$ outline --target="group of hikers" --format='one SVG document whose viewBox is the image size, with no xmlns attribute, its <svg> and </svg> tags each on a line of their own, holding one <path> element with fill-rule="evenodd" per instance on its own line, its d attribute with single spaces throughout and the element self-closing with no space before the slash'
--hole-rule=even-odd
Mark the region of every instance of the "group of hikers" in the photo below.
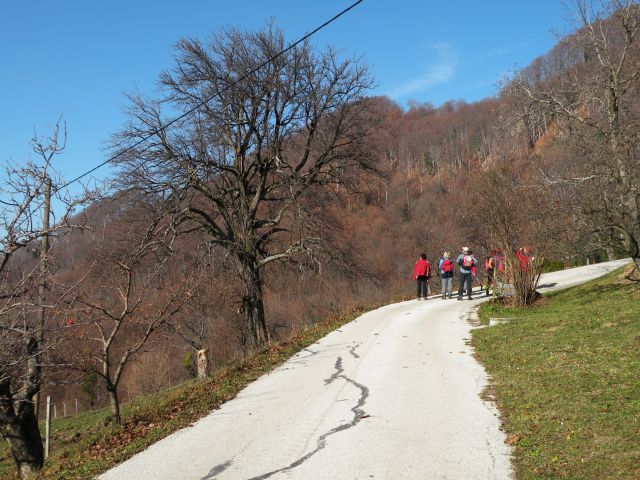
<svg viewBox="0 0 640 480">
<path fill-rule="evenodd" d="M 459 285 L 457 299 L 462 301 L 466 292 L 467 299 L 471 300 L 473 280 L 477 278 L 478 266 L 478 261 L 474 255 L 472 250 L 465 246 L 454 262 L 449 252 L 445 251 L 437 263 L 436 273 L 439 277 L 441 282 L 441 300 L 451 299 L 453 294 L 453 278 L 457 266 L 459 274 Z M 417 300 L 427 299 L 429 281 L 432 276 L 432 265 L 427 261 L 427 256 L 424 252 L 415 264 L 413 277 L 417 284 Z M 496 272 L 502 271 L 504 261 L 501 250 L 493 250 L 485 259 L 485 268 L 486 282 L 484 286 L 485 293 L 488 297 L 490 288 L 495 288 L 496 278 Z"/>
</svg>

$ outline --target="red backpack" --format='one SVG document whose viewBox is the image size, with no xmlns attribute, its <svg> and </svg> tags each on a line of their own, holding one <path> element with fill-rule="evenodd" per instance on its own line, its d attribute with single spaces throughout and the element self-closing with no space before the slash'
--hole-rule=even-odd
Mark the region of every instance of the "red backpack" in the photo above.
<svg viewBox="0 0 640 480">
<path fill-rule="evenodd" d="M 473 267 L 474 266 L 473 257 L 470 255 L 466 254 L 464 255 L 463 255 L 459 263 L 462 268 L 469 269 Z"/>
<path fill-rule="evenodd" d="M 441 269 L 443 273 L 448 273 L 453 272 L 454 268 L 454 263 L 449 259 L 444 259 L 441 266 Z"/>
</svg>

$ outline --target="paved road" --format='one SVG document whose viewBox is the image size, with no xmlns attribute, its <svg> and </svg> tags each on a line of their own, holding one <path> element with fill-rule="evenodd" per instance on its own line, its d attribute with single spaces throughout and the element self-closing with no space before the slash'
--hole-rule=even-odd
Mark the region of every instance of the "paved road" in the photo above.
<svg viewBox="0 0 640 480">
<path fill-rule="evenodd" d="M 494 404 L 480 400 L 480 394 L 488 381 L 485 371 L 475 360 L 468 344 L 473 326 L 468 320 L 469 313 L 484 297 L 470 301 L 443 300 L 411 301 L 390 305 L 365 314 L 297 354 L 280 367 L 247 387 L 238 396 L 191 427 L 177 432 L 100 477 L 105 480 L 168 479 L 412 479 L 512 479 L 510 455 Z M 622 261 L 547 274 L 540 284 L 553 289 L 594 278 L 620 266 Z"/>
</svg>

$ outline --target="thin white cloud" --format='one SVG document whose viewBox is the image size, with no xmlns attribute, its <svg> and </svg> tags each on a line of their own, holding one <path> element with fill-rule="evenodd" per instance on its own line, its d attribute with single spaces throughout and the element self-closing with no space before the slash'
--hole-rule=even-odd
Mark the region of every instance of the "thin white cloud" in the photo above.
<svg viewBox="0 0 640 480">
<path fill-rule="evenodd" d="M 398 100 L 410 94 L 423 91 L 431 87 L 448 81 L 454 77 L 457 58 L 448 44 L 441 43 L 428 46 L 431 50 L 435 51 L 438 63 L 428 66 L 422 74 L 390 90 L 387 95 L 394 100 Z"/>
</svg>

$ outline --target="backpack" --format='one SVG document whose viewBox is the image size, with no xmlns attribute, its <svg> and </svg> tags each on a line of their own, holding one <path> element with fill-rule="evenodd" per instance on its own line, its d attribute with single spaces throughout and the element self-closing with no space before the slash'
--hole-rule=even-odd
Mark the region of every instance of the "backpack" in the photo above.
<svg viewBox="0 0 640 480">
<path fill-rule="evenodd" d="M 443 273 L 448 273 L 453 272 L 454 268 L 454 266 L 453 262 L 449 259 L 444 259 L 441 265 L 441 269 Z"/>
<path fill-rule="evenodd" d="M 473 257 L 470 256 L 472 255 L 463 255 L 463 256 L 459 262 L 459 264 L 462 268 L 469 269 L 473 267 L 474 266 Z"/>
</svg>

